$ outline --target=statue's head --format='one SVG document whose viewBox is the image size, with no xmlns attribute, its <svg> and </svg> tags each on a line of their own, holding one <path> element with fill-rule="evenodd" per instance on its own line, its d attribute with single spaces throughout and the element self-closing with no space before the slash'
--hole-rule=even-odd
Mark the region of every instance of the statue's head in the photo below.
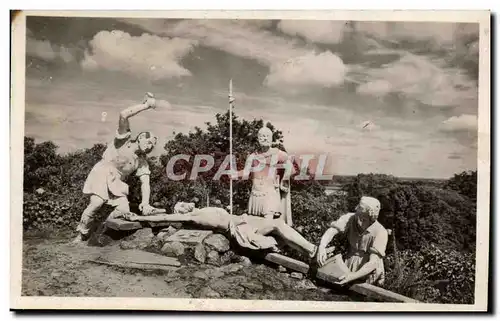
<svg viewBox="0 0 500 321">
<path fill-rule="evenodd" d="M 144 153 L 145 154 L 149 154 L 153 149 L 156 145 L 157 141 L 157 137 L 151 132 L 148 131 L 139 133 L 136 139 L 140 152 Z"/>
<path fill-rule="evenodd" d="M 375 222 L 378 218 L 381 206 L 379 201 L 375 198 L 367 196 L 362 196 L 356 208 L 356 213 L 358 225 L 363 228 L 366 228 Z"/>
<path fill-rule="evenodd" d="M 272 144 L 272 131 L 267 127 L 262 127 L 258 132 L 258 141 L 260 145 L 266 147 L 270 147 Z"/>
</svg>

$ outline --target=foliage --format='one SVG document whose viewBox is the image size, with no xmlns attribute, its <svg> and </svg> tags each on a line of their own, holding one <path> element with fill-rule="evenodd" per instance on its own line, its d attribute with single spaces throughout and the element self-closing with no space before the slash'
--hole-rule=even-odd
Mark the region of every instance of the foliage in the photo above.
<svg viewBox="0 0 500 321">
<path fill-rule="evenodd" d="M 465 171 L 455 175 L 449 179 L 444 188 L 450 189 L 456 191 L 465 196 L 469 198 L 474 202 L 476 202 L 477 196 L 477 171 Z"/>
<path fill-rule="evenodd" d="M 390 290 L 426 302 L 464 304 L 474 304 L 475 268 L 475 257 L 473 253 L 461 252 L 453 250 L 443 250 L 432 244 L 423 248 L 418 252 L 411 250 L 405 250 L 399 253 L 399 262 L 397 262 L 395 256 L 391 255 L 387 257 L 385 264 L 388 271 L 386 278 L 385 287 Z M 396 268 L 397 263 L 401 268 Z"/>
</svg>

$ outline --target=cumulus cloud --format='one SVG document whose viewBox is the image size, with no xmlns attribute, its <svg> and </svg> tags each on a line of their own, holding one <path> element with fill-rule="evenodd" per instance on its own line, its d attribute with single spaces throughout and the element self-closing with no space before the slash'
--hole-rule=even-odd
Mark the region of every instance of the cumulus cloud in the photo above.
<svg viewBox="0 0 500 321">
<path fill-rule="evenodd" d="M 442 122 L 440 130 L 447 132 L 477 132 L 477 120 L 478 122 L 477 116 L 473 115 L 464 114 L 452 117 Z"/>
<path fill-rule="evenodd" d="M 303 56 L 295 57 L 288 60 L 284 63 L 273 63 L 270 67 L 270 73 L 266 78 L 265 83 L 269 86 L 274 87 L 284 85 L 317 85 L 327 87 L 334 87 L 343 83 L 345 74 L 347 69 L 340 58 L 328 51 L 319 54 L 309 53 Z"/>
<path fill-rule="evenodd" d="M 59 59 L 67 63 L 71 62 L 75 60 L 74 52 L 70 49 L 63 46 L 55 45 L 47 40 L 38 40 L 32 37 L 32 33 L 27 31 L 26 54 L 29 56 L 35 57 L 47 61 L 53 61 Z"/>
<path fill-rule="evenodd" d="M 390 93 L 395 93 L 400 94 L 407 98 L 419 101 L 424 104 L 434 106 L 456 106 L 466 103 L 473 103 L 477 98 L 477 86 L 476 82 L 468 77 L 463 70 L 455 68 L 450 68 L 442 65 L 439 60 L 433 60 L 424 56 L 419 56 L 408 53 L 396 61 L 385 65 L 380 68 L 367 68 L 363 70 L 357 69 L 358 79 L 365 78 L 357 89 L 357 93 L 382 97 Z"/>
<path fill-rule="evenodd" d="M 156 34 L 193 39 L 205 46 L 224 51 L 240 57 L 256 60 L 263 65 L 269 67 L 270 71 L 265 81 L 266 85 L 282 88 L 287 88 L 281 85 L 303 85 L 314 84 L 329 87 L 336 86 L 340 84 L 346 68 L 340 58 L 332 52 L 315 53 L 314 48 L 305 47 L 298 41 L 281 37 L 263 29 L 266 24 L 254 22 L 244 22 L 236 20 L 186 20 L 173 24 L 152 20 L 127 19 L 126 22 L 139 25 L 145 29 Z"/>
<path fill-rule="evenodd" d="M 278 29 L 284 33 L 293 36 L 300 36 L 312 42 L 331 44 L 335 44 L 340 43 L 343 39 L 344 33 L 344 29 L 346 25 L 345 21 L 312 20 L 281 20 L 278 25 Z"/>
<path fill-rule="evenodd" d="M 112 31 L 102 31 L 95 35 L 93 39 L 89 42 L 90 50 L 85 52 L 85 56 L 81 63 L 83 69 L 91 70 L 102 69 L 125 72 L 139 76 L 147 76 L 155 79 L 159 79 L 191 75 L 190 71 L 180 65 L 180 60 L 193 49 L 195 42 L 191 40 L 179 38 L 170 38 L 151 35 L 146 33 L 136 37 L 122 31 L 116 30 Z"/>
</svg>

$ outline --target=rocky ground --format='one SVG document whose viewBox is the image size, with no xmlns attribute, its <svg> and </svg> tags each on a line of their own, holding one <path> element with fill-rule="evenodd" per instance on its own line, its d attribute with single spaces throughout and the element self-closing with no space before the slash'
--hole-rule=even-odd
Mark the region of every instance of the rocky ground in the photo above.
<svg viewBox="0 0 500 321">
<path fill-rule="evenodd" d="M 232 251 L 228 240 L 222 235 L 214 234 L 195 246 L 187 246 L 180 242 L 165 242 L 166 238 L 176 231 L 171 228 L 153 236 L 151 229 L 143 229 L 130 236 L 118 241 L 106 238 L 100 243 L 106 243 L 106 247 L 68 245 L 68 239 L 54 238 L 24 237 L 23 253 L 22 294 L 28 296 L 83 296 L 106 297 L 161 297 L 184 298 L 214 298 L 329 301 L 359 301 L 360 298 L 353 298 L 352 294 L 342 293 L 321 286 L 306 278 L 300 273 L 289 271 L 282 267 L 273 267 L 237 254 Z M 89 257 L 103 251 L 118 251 L 132 248 L 140 249 L 176 258 L 182 263 L 181 267 L 173 267 L 166 271 L 156 271 L 125 268 L 103 265 L 89 261 Z"/>
</svg>

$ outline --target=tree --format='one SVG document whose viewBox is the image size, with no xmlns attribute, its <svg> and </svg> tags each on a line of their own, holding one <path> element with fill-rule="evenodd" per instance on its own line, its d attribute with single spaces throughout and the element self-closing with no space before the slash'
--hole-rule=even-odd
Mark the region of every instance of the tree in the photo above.
<svg viewBox="0 0 500 321">
<path fill-rule="evenodd" d="M 445 188 L 449 189 L 454 190 L 465 196 L 469 198 L 474 202 L 476 202 L 477 196 L 477 171 L 466 171 L 456 174 L 451 178 L 450 178 L 445 186 Z"/>
</svg>

